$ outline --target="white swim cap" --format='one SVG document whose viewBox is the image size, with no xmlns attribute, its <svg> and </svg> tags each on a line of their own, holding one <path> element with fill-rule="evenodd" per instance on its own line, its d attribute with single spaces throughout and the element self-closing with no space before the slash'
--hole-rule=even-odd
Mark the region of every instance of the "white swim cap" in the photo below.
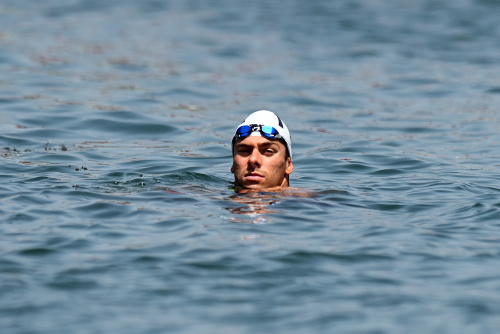
<svg viewBox="0 0 500 334">
<path fill-rule="evenodd" d="M 285 141 L 288 153 L 291 158 L 292 156 L 291 143 L 291 136 L 289 131 L 287 127 L 283 121 L 274 113 L 270 111 L 266 110 L 260 110 L 251 114 L 237 127 L 236 132 L 243 126 L 261 126 L 261 128 L 255 128 L 251 130 L 250 136 L 264 136 L 262 132 L 262 127 L 269 126 L 275 129 L 283 140 Z M 238 136 L 236 134 L 233 138 L 233 149 L 234 147 L 234 143 Z"/>
</svg>

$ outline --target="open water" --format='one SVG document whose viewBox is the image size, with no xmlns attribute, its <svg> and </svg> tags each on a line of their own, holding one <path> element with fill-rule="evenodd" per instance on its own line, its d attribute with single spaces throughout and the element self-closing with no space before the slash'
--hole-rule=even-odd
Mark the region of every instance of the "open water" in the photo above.
<svg viewBox="0 0 500 334">
<path fill-rule="evenodd" d="M 500 0 L 476 0 L 229 1 L 189 0 L 156 1 L 110 0 L 1 0 L 0 4 L 0 333 L 499 333 L 500 324 Z M 273 110 L 289 125 L 294 143 L 294 170 L 290 184 L 303 190 L 299 194 L 235 194 L 231 189 L 231 137 L 236 126 L 251 112 L 261 109 Z"/>
</svg>

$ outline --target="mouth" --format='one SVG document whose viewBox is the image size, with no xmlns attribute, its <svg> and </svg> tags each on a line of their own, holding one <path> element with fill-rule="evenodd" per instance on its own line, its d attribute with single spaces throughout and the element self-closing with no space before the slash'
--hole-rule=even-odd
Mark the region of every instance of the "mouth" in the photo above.
<svg viewBox="0 0 500 334">
<path fill-rule="evenodd" d="M 256 173 L 252 172 L 245 174 L 245 179 L 251 181 L 259 181 L 264 178 L 261 174 Z"/>
</svg>

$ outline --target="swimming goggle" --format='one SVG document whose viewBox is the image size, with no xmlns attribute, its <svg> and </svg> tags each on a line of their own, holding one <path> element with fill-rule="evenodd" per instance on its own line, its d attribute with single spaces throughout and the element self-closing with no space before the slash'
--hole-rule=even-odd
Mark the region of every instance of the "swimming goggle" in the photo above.
<svg viewBox="0 0 500 334">
<path fill-rule="evenodd" d="M 236 130 L 235 139 L 244 138 L 250 135 L 251 135 L 251 133 L 259 131 L 262 135 L 263 136 L 270 139 L 281 139 L 282 137 L 279 133 L 274 127 L 255 124 L 250 124 L 252 125 L 243 125 Z"/>
</svg>

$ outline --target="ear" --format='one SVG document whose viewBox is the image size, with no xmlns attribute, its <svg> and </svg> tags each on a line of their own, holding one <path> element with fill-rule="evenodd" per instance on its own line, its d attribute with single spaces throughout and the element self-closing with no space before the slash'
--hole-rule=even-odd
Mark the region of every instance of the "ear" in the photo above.
<svg viewBox="0 0 500 334">
<path fill-rule="evenodd" d="M 293 164 L 290 157 L 288 157 L 286 162 L 286 166 L 285 173 L 287 175 L 291 174 L 293 171 Z"/>
</svg>

